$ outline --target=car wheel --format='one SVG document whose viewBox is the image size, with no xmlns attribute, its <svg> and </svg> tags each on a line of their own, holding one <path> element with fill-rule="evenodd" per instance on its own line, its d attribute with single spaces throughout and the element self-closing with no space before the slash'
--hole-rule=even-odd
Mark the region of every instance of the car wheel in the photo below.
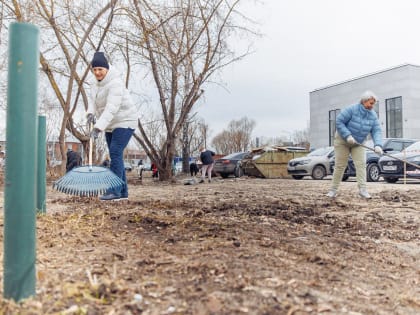
<svg viewBox="0 0 420 315">
<path fill-rule="evenodd" d="M 241 177 L 245 174 L 244 173 L 241 167 L 237 166 L 234 171 L 235 178 L 236 177 Z"/>
<path fill-rule="evenodd" d="M 367 167 L 367 181 L 370 182 L 377 182 L 379 181 L 380 173 L 379 166 L 375 163 L 369 163 Z"/>
<path fill-rule="evenodd" d="M 293 178 L 297 180 L 303 179 L 304 176 L 300 175 L 292 175 Z"/>
<path fill-rule="evenodd" d="M 318 165 L 314 167 L 312 171 L 312 178 L 315 180 L 321 180 L 325 177 L 326 173 L 326 171 L 323 166 L 319 165 Z"/>
<path fill-rule="evenodd" d="M 223 178 L 228 178 L 229 175 L 225 173 L 220 173 L 220 176 Z"/>
<path fill-rule="evenodd" d="M 390 177 L 388 178 L 384 178 L 387 183 L 396 183 L 398 180 L 398 178 Z"/>
</svg>

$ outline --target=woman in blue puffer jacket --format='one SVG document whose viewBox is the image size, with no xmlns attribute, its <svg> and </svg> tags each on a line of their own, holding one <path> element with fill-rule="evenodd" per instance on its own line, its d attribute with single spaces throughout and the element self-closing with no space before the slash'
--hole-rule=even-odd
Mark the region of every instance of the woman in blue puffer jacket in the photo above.
<svg viewBox="0 0 420 315">
<path fill-rule="evenodd" d="M 333 198 L 337 196 L 338 187 L 341 181 L 348 162 L 349 154 L 351 154 L 356 170 L 356 178 L 359 190 L 359 196 L 367 199 L 372 198 L 366 189 L 366 156 L 364 147 L 358 145 L 364 142 L 369 134 L 371 135 L 374 143 L 374 149 L 376 153 L 382 155 L 382 133 L 377 115 L 373 108 L 378 99 L 372 91 L 366 91 L 362 96 L 359 104 L 352 105 L 347 107 L 341 111 L 336 120 L 336 126 L 337 130 L 334 141 L 335 161 L 335 165 L 331 187 L 330 191 L 328 192 L 327 196 Z"/>
</svg>

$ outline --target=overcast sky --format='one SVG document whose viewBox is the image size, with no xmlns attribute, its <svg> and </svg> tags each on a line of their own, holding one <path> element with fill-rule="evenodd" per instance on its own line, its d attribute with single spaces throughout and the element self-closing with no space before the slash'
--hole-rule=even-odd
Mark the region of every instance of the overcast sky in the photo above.
<svg viewBox="0 0 420 315">
<path fill-rule="evenodd" d="M 255 4 L 253 0 L 243 0 L 247 3 L 246 14 L 261 23 L 258 27 L 265 37 L 255 40 L 256 52 L 245 59 L 223 70 L 223 78 L 228 90 L 215 86 L 207 89 L 205 103 L 198 107 L 198 112 L 209 124 L 213 136 L 225 128 L 231 120 L 246 116 L 257 121 L 253 136 L 275 137 L 280 136 L 287 137 L 295 130 L 302 130 L 308 126 L 309 116 L 309 92 L 315 89 L 363 75 L 407 63 L 420 64 L 420 0 L 414 0 L 264 0 L 264 4 Z"/>
</svg>

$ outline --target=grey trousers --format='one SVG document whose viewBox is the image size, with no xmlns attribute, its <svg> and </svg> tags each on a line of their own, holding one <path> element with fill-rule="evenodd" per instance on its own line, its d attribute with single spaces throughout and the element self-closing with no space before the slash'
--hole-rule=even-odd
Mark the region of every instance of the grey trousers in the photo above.
<svg viewBox="0 0 420 315">
<path fill-rule="evenodd" d="M 345 140 L 337 133 L 336 133 L 334 141 L 335 161 L 335 165 L 331 187 L 331 189 L 337 190 L 339 185 L 342 180 L 343 175 L 348 163 L 349 154 L 351 154 L 356 170 L 356 178 L 359 189 L 366 189 L 366 154 L 365 150 L 362 146 L 356 145 L 351 145 Z"/>
</svg>

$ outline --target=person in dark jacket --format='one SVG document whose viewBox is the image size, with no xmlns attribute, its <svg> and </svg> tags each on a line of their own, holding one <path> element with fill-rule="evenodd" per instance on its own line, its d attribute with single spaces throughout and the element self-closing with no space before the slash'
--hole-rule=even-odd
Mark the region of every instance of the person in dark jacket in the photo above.
<svg viewBox="0 0 420 315">
<path fill-rule="evenodd" d="M 376 113 L 373 108 L 378 99 L 377 96 L 370 91 L 366 91 L 361 97 L 360 103 L 344 108 L 337 117 L 336 122 L 336 132 L 334 141 L 335 161 L 335 167 L 330 190 L 327 194 L 328 197 L 333 198 L 337 197 L 337 191 L 347 165 L 350 153 L 356 168 L 356 178 L 359 190 L 359 196 L 366 199 L 372 198 L 366 189 L 366 159 L 365 148 L 360 145 L 364 143 L 368 135 L 370 134 L 374 143 L 374 151 L 379 155 L 383 155 L 382 144 L 382 134 L 380 124 Z"/>
<path fill-rule="evenodd" d="M 199 150 L 201 151 L 200 156 L 200 161 L 202 162 L 202 166 L 201 171 L 202 172 L 201 177 L 200 183 L 204 183 L 205 177 L 207 172 L 207 174 L 209 184 L 211 181 L 211 175 L 214 163 L 213 158 L 213 156 L 216 154 L 212 151 L 208 150 L 203 147 Z"/>
<path fill-rule="evenodd" d="M 190 164 L 190 172 L 191 176 L 196 176 L 199 170 L 197 164 L 195 160 Z"/>
<path fill-rule="evenodd" d="M 68 149 L 67 153 L 66 172 L 68 172 L 74 168 L 74 167 L 81 166 L 82 162 L 82 160 L 81 156 L 79 152 L 76 152 L 71 149 Z"/>
<path fill-rule="evenodd" d="M 138 175 L 140 180 L 142 180 L 142 174 L 144 170 L 143 160 L 141 158 L 138 162 L 137 167 L 138 165 Z"/>
</svg>

